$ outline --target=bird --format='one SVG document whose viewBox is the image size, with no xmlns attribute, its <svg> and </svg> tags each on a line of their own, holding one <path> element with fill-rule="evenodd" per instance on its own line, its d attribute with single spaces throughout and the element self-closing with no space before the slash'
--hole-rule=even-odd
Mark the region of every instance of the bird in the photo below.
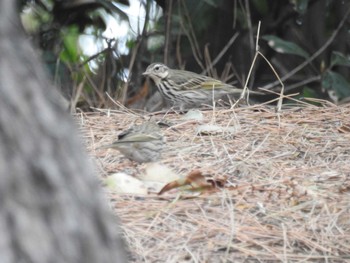
<svg viewBox="0 0 350 263">
<path fill-rule="evenodd" d="M 142 75 L 150 77 L 154 82 L 163 97 L 172 105 L 180 108 L 180 110 L 195 108 L 198 108 L 206 104 L 211 104 L 220 99 L 226 95 L 235 94 L 241 94 L 242 90 L 216 79 L 189 71 L 172 69 L 165 65 L 159 62 L 150 64 Z M 262 93 L 250 91 L 253 94 L 260 94 Z"/>
<path fill-rule="evenodd" d="M 120 133 L 117 140 L 111 144 L 102 146 L 96 149 L 104 149 L 111 148 L 119 150 L 124 156 L 133 161 L 140 163 L 154 162 L 161 159 L 161 153 L 165 145 L 165 139 L 161 132 L 159 127 L 157 123 L 153 121 L 147 121 L 139 125 L 134 125 L 128 129 Z"/>
</svg>

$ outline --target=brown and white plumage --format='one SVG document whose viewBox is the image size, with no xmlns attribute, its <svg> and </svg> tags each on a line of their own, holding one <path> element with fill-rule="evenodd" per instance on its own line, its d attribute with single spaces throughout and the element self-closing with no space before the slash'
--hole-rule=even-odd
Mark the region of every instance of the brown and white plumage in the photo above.
<svg viewBox="0 0 350 263">
<path fill-rule="evenodd" d="M 213 78 L 188 71 L 172 69 L 161 63 L 154 63 L 149 65 L 143 75 L 148 76 L 153 80 L 163 97 L 172 104 L 181 108 L 179 109 L 198 107 L 204 104 L 211 104 L 226 95 L 233 94 L 240 94 L 242 90 Z"/>
<path fill-rule="evenodd" d="M 129 159 L 141 163 L 158 161 L 161 157 L 161 153 L 163 148 L 165 144 L 165 140 L 161 132 L 159 126 L 154 122 L 148 121 L 140 125 L 135 125 L 119 134 L 118 136 L 118 140 L 111 144 L 100 147 L 97 149 L 102 149 L 111 148 L 119 150 L 121 153 Z"/>
</svg>

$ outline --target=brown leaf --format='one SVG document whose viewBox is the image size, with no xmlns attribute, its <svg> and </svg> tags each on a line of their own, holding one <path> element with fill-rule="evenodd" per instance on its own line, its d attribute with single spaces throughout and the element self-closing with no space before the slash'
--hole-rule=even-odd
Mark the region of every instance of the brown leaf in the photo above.
<svg viewBox="0 0 350 263">
<path fill-rule="evenodd" d="M 185 185 L 186 179 L 187 178 L 182 178 L 184 179 L 179 179 L 171 182 L 167 184 L 162 188 L 158 194 L 159 195 L 163 194 L 163 193 L 171 190 L 172 189 L 177 188 L 181 186 Z"/>
<path fill-rule="evenodd" d="M 163 194 L 163 193 L 175 188 L 183 187 L 188 186 L 185 190 L 194 191 L 198 191 L 202 192 L 203 190 L 207 190 L 212 189 L 216 187 L 216 185 L 211 182 L 206 180 L 206 179 L 199 170 L 195 170 L 191 172 L 184 178 L 173 181 L 164 186 L 158 194 L 159 195 Z"/>
</svg>

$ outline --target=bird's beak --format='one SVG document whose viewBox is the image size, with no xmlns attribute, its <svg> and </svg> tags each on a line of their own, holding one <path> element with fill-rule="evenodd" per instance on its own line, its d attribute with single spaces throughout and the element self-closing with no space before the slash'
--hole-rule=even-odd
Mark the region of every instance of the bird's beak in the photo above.
<svg viewBox="0 0 350 263">
<path fill-rule="evenodd" d="M 149 74 L 149 73 L 147 70 L 141 74 L 144 76 L 148 76 Z"/>
</svg>

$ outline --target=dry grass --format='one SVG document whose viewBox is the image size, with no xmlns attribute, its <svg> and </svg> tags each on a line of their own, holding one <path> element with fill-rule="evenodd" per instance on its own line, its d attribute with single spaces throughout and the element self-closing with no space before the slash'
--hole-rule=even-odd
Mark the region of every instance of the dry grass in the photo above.
<svg viewBox="0 0 350 263">
<path fill-rule="evenodd" d="M 168 143 L 162 162 L 183 175 L 195 169 L 199 169 L 208 176 L 228 178 L 226 187 L 197 197 L 175 200 L 176 193 L 166 193 L 163 197 L 152 194 L 145 196 L 129 196 L 110 193 L 111 204 L 122 221 L 124 234 L 132 253 L 132 262 L 341 262 L 350 261 L 350 105 L 338 106 L 297 106 L 282 110 L 278 116 L 271 107 L 254 106 L 230 110 L 204 111 L 204 119 L 200 121 L 186 121 L 180 114 L 156 115 L 157 120 L 163 118 L 172 124 L 173 128 L 164 128 Z M 111 172 L 123 171 L 136 176 L 144 169 L 127 160 L 116 151 L 97 152 L 93 149 L 113 140 L 120 131 L 128 127 L 134 122 L 140 122 L 140 118 L 129 113 L 105 112 L 77 116 L 90 154 L 96 159 L 102 178 Z M 202 124 L 214 124 L 224 127 L 234 127 L 234 131 L 225 131 L 210 135 L 196 135 L 196 128 Z"/>
</svg>

